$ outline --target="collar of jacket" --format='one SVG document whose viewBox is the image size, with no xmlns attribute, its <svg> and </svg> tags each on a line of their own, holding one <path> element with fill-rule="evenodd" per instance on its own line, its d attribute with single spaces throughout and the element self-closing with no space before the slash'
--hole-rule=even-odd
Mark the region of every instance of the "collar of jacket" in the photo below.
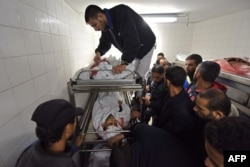
<svg viewBox="0 0 250 167">
<path fill-rule="evenodd" d="M 105 9 L 103 10 L 107 18 L 107 28 L 106 26 L 105 30 L 112 29 L 113 27 L 113 25 L 110 13 L 108 9 Z"/>
</svg>

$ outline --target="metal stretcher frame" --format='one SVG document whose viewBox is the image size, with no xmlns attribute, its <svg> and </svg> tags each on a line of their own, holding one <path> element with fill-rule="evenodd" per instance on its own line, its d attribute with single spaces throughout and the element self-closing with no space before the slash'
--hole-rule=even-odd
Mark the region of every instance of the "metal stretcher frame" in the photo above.
<svg viewBox="0 0 250 167">
<path fill-rule="evenodd" d="M 86 72 L 90 72 L 95 70 L 87 69 L 83 69 L 78 75 L 75 81 L 73 81 L 71 80 L 68 84 L 69 92 L 75 93 L 97 92 L 117 91 L 138 91 L 142 90 L 142 84 L 141 77 L 136 73 L 130 70 L 125 70 L 130 72 L 132 76 L 132 78 L 124 79 L 86 79 L 82 80 L 80 77 L 81 73 Z M 100 71 L 112 71 L 110 70 L 97 70 Z M 74 102 L 74 100 L 75 99 L 70 99 L 73 100 L 72 102 Z"/>
<path fill-rule="evenodd" d="M 235 104 L 236 107 L 246 114 L 250 116 L 250 78 L 245 77 L 243 76 L 227 73 L 222 71 L 219 75 L 216 80 L 217 81 L 227 86 L 228 90 L 229 89 L 227 94 L 231 99 L 232 103 Z M 233 94 L 240 94 L 240 95 L 242 98 L 242 100 L 240 100 L 233 98 Z"/>
<path fill-rule="evenodd" d="M 108 79 L 100 80 L 96 79 L 84 80 L 80 79 L 79 75 L 80 77 L 81 72 L 91 71 L 93 70 L 89 70 L 83 69 L 78 75 L 76 80 L 74 81 L 71 80 L 67 83 L 69 96 L 71 103 L 76 106 L 75 95 L 77 93 L 90 93 L 88 100 L 84 109 L 84 113 L 81 117 L 78 123 L 79 123 L 79 127 L 81 131 L 81 133 L 84 133 L 86 138 L 86 135 L 98 133 L 99 132 L 88 132 L 88 128 L 91 121 L 91 116 L 93 107 L 96 100 L 99 92 L 106 92 L 115 91 L 122 92 L 124 96 L 124 99 L 127 104 L 131 104 L 132 95 L 130 94 L 134 91 L 142 91 L 143 87 L 143 83 L 141 78 L 137 73 L 130 71 L 132 76 L 132 78 L 126 79 Z M 85 140 L 79 152 L 107 151 L 111 149 L 98 149 L 96 150 L 90 149 L 85 145 L 99 143 L 103 142 L 107 142 L 108 141 L 100 140 Z"/>
</svg>

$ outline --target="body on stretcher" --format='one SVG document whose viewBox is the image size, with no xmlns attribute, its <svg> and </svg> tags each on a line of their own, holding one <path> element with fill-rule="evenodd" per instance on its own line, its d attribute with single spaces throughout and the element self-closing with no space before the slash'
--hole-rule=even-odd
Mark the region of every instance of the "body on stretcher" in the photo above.
<svg viewBox="0 0 250 167">
<path fill-rule="evenodd" d="M 71 78 L 72 81 L 81 80 L 99 79 L 103 80 L 104 79 L 124 79 L 134 77 L 133 74 L 134 69 L 135 71 L 135 67 L 133 63 L 129 64 L 126 66 L 126 70 L 119 74 L 115 74 L 112 72 L 113 64 L 109 64 L 111 63 L 109 61 L 105 59 L 106 60 L 102 60 L 100 64 L 96 65 L 97 64 L 91 64 L 90 66 L 83 68 L 79 70 L 75 73 L 74 77 Z M 115 64 L 117 64 L 116 62 Z"/>
<path fill-rule="evenodd" d="M 75 94 L 88 93 L 88 98 L 85 105 L 80 104 L 84 108 L 85 112 L 79 119 L 79 131 L 85 134 L 85 140 L 78 152 L 82 152 L 85 160 L 84 162 L 84 166 L 94 167 L 95 166 L 100 166 L 101 163 L 107 166 L 106 162 L 108 162 L 110 152 L 110 148 L 107 144 L 107 139 L 110 137 L 119 133 L 130 132 L 127 130 L 122 130 L 123 127 L 127 125 L 130 119 L 130 108 L 132 97 L 133 91 L 142 91 L 143 87 L 141 78 L 138 74 L 134 72 L 134 68 L 132 69 L 127 69 L 120 74 L 127 73 L 125 77 L 121 75 L 117 74 L 113 74 L 112 69 L 109 64 L 103 62 L 103 67 L 99 65 L 98 67 L 89 67 L 81 69 L 72 77 L 68 83 L 68 90 L 71 102 L 76 105 Z M 104 102 L 100 98 L 101 96 L 105 97 L 113 103 Z M 96 78 L 91 75 L 97 76 L 96 75 L 102 76 L 104 78 L 98 77 Z M 97 161 L 94 157 L 98 157 L 99 153 L 100 157 Z M 104 71 L 110 71 L 107 73 L 100 73 Z M 100 137 L 96 140 L 96 135 Z M 87 76 L 85 79 L 81 76 Z M 106 126 L 104 123 L 107 119 Z M 77 103 L 79 106 L 79 101 L 78 99 Z M 133 67 L 133 64 L 130 65 Z M 101 109 L 100 107 L 104 107 Z M 94 132 L 90 132 L 94 130 Z"/>
<path fill-rule="evenodd" d="M 119 93 L 120 92 L 101 92 L 95 102 L 92 112 L 92 120 L 94 128 L 97 132 L 97 133 L 102 139 L 107 140 L 112 137 L 120 133 L 123 129 L 123 127 L 127 126 L 128 123 L 130 119 L 130 110 L 129 106 L 125 103 L 123 101 Z M 99 166 L 107 167 L 109 166 L 109 162 L 110 152 L 110 146 L 106 143 L 97 143 L 99 144 L 95 145 L 93 149 L 96 150 L 104 149 L 103 151 L 99 151 L 91 152 L 89 159 L 89 167 L 101 167 Z"/>
</svg>

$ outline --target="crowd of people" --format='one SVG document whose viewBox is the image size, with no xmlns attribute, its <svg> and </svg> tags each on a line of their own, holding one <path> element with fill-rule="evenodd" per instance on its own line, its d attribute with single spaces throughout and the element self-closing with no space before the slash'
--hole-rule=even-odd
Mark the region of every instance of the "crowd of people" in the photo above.
<svg viewBox="0 0 250 167">
<path fill-rule="evenodd" d="M 102 9 L 95 5 L 89 5 L 85 11 L 85 21 L 97 31 L 101 31 L 100 43 L 95 51 L 94 62 L 99 65 L 102 56 L 109 50 L 112 44 L 122 52 L 121 64 L 113 67 L 112 71 L 116 74 L 122 73 L 131 62 L 136 66 L 135 71 L 147 81 L 143 93 L 137 95 L 131 113 L 131 118 L 127 127 L 131 133 L 120 133 L 107 139 L 108 143 L 112 148 L 109 162 L 111 167 L 151 167 L 156 166 L 161 167 L 165 166 L 176 167 L 203 167 L 224 166 L 223 151 L 235 151 L 250 150 L 250 122 L 248 117 L 234 106 L 226 95 L 227 87 L 215 81 L 220 72 L 220 66 L 214 61 L 202 61 L 202 57 L 198 54 L 191 54 L 186 58 L 184 68 L 170 63 L 162 52 L 158 54 L 156 63 L 149 69 L 151 60 L 155 46 L 156 37 L 151 29 L 141 16 L 126 5 L 118 5 L 110 9 Z M 84 135 L 78 134 L 74 144 L 71 139 L 76 130 L 77 122 L 77 115 L 83 113 L 80 109 L 75 107 L 67 101 L 62 99 L 54 99 L 40 104 L 33 113 L 31 120 L 36 123 L 36 133 L 38 140 L 26 149 L 20 156 L 16 164 L 17 167 L 37 167 L 41 166 L 52 167 L 80 167 L 82 164 L 78 149 L 84 141 Z M 132 138 L 126 145 L 121 145 L 122 140 Z M 151 118 L 151 125 L 148 124 Z"/>
</svg>

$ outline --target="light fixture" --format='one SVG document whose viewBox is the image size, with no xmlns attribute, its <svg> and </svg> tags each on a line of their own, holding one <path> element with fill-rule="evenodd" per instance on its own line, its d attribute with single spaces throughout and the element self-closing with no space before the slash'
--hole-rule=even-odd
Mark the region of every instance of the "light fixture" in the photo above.
<svg viewBox="0 0 250 167">
<path fill-rule="evenodd" d="M 158 23 L 167 23 L 167 22 L 169 23 L 177 21 L 177 18 L 180 17 L 184 17 L 188 16 L 188 14 L 182 13 L 144 13 L 146 14 L 141 14 L 141 15 L 145 20 L 145 21 L 149 22 Z"/>
<path fill-rule="evenodd" d="M 144 20 L 148 22 L 159 23 L 173 22 L 177 21 L 177 16 L 178 18 L 177 14 L 169 13 L 171 14 L 167 13 L 153 13 L 151 14 L 141 14 L 141 15 L 144 19 Z"/>
</svg>

